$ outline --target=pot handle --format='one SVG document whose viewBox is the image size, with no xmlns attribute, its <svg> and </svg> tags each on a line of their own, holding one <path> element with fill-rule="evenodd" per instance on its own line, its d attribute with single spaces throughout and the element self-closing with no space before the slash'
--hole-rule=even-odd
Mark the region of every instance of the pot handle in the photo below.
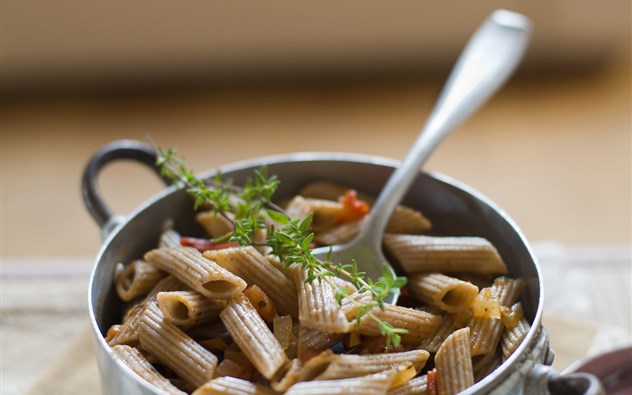
<svg viewBox="0 0 632 395">
<path fill-rule="evenodd" d="M 593 375 L 585 373 L 574 373 L 562 375 L 550 366 L 540 364 L 536 364 L 527 375 L 524 386 L 524 394 L 543 394 L 592 395 L 607 395 L 598 378 Z"/>
<path fill-rule="evenodd" d="M 111 231 L 124 221 L 124 217 L 113 214 L 103 200 L 97 184 L 97 177 L 102 168 L 111 162 L 122 160 L 132 160 L 143 164 L 153 169 L 166 184 L 170 186 L 171 182 L 168 178 L 161 175 L 159 169 L 156 165 L 157 158 L 154 148 L 149 144 L 133 140 L 117 140 L 101 148 L 89 161 L 84 171 L 82 178 L 82 196 L 87 209 L 95 221 L 101 229 L 101 235 L 104 240 Z"/>
</svg>

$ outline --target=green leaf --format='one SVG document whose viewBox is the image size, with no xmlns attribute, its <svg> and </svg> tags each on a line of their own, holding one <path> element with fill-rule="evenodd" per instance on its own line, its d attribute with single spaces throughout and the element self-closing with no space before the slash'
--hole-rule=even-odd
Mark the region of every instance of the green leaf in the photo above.
<svg viewBox="0 0 632 395">
<path fill-rule="evenodd" d="M 270 218 L 277 223 L 284 225 L 288 224 L 290 222 L 290 218 L 285 214 L 284 213 L 272 210 L 266 210 L 267 213 Z"/>
</svg>

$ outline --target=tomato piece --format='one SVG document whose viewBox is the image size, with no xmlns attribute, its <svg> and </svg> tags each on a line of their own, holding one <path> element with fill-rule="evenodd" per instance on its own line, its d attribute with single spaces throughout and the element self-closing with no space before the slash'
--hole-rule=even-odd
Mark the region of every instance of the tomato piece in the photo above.
<svg viewBox="0 0 632 395">
<path fill-rule="evenodd" d="M 438 388 L 438 384 L 436 374 L 436 368 L 432 370 L 427 372 L 427 389 L 428 395 L 438 395 L 439 391 Z"/>
<path fill-rule="evenodd" d="M 342 223 L 350 222 L 361 219 L 370 211 L 370 207 L 365 201 L 358 199 L 356 190 L 348 190 L 344 195 L 339 198 L 339 202 L 342 203 L 343 208 L 342 217 Z"/>
<path fill-rule="evenodd" d="M 180 244 L 185 247 L 191 247 L 195 248 L 199 251 L 202 252 L 210 250 L 215 250 L 228 248 L 240 246 L 238 242 L 230 242 L 216 243 L 208 239 L 197 238 L 191 237 L 181 237 Z"/>
</svg>

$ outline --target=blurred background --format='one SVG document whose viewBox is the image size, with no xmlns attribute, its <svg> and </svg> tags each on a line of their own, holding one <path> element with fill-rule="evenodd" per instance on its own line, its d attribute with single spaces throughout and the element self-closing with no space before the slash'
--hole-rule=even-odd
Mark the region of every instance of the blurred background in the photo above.
<svg viewBox="0 0 632 395">
<path fill-rule="evenodd" d="M 116 139 L 145 139 L 149 134 L 162 147 L 174 146 L 198 172 L 248 158 L 297 151 L 330 151 L 355 152 L 402 159 L 423 124 L 453 64 L 473 31 L 495 8 L 507 8 L 528 15 L 534 22 L 533 42 L 516 76 L 484 107 L 443 143 L 424 168 L 457 178 L 491 198 L 513 218 L 546 259 L 571 250 L 565 257 L 607 256 L 620 263 L 629 281 L 632 210 L 631 80 L 630 75 L 631 6 L 629 0 L 482 1 L 421 2 L 404 0 L 294 2 L 196 1 L 184 3 L 115 0 L 106 2 L 1 0 L 1 70 L 2 96 L 1 151 L 1 254 L 3 261 L 4 304 L 3 318 L 23 329 L 11 306 L 9 279 L 23 279 L 39 270 L 58 277 L 84 279 L 101 244 L 99 231 L 82 204 L 79 181 L 85 164 L 100 147 Z M 150 171 L 132 164 L 118 163 L 104 170 L 99 181 L 105 197 L 117 213 L 126 214 L 163 187 Z M 7 390 L 24 389 L 31 376 Z M 72 305 L 83 312 L 84 298 Z M 622 308 L 630 310 L 629 292 Z M 621 326 L 630 328 L 628 317 Z"/>
<path fill-rule="evenodd" d="M 497 96 L 444 143 L 425 167 L 464 181 L 490 197 L 513 216 L 531 240 L 555 240 L 571 244 L 630 242 L 630 1 L 488 1 L 478 4 L 461 0 L 442 5 L 420 2 L 328 1 L 301 5 L 286 0 L 255 4 L 248 2 L 193 2 L 185 7 L 153 2 L 2 1 L 2 161 L 2 256 L 92 255 L 100 248 L 99 232 L 82 206 L 78 184 L 84 164 L 97 149 L 116 138 L 145 139 L 149 134 L 163 147 L 175 146 L 198 172 L 254 156 L 297 151 L 331 151 L 358 152 L 402 159 L 427 116 L 450 69 L 472 32 L 493 9 L 504 6 L 531 16 L 535 25 L 532 45 L 518 74 Z M 162 187 L 146 170 L 123 164 L 105 170 L 101 187 L 117 213 L 127 213 Z"/>
</svg>

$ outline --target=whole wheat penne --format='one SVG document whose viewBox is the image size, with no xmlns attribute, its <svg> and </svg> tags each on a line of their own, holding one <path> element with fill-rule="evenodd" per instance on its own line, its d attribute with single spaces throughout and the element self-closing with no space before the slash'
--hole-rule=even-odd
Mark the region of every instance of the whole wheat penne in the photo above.
<svg viewBox="0 0 632 395">
<path fill-rule="evenodd" d="M 384 303 L 384 311 L 378 307 L 372 308 L 371 313 L 381 320 L 389 323 L 397 328 L 406 329 L 408 332 L 401 335 L 401 339 L 402 343 L 407 344 L 417 343 L 434 334 L 441 324 L 441 317 L 427 312 L 405 307 Z M 379 324 L 373 319 L 367 315 L 362 318 L 360 324 L 356 329 L 361 334 L 372 336 L 381 336 Z"/>
<path fill-rule="evenodd" d="M 467 324 L 471 331 L 470 337 L 471 345 L 471 352 L 472 356 L 484 354 L 494 353 L 503 331 L 503 324 L 501 318 L 472 317 Z M 509 306 L 515 303 L 524 285 L 524 280 L 520 279 L 513 279 L 506 277 L 499 277 L 494 282 L 491 288 L 493 295 L 497 297 L 501 306 Z"/>
<path fill-rule="evenodd" d="M 158 282 L 150 292 L 145 296 L 144 300 L 130 309 L 125 318 L 118 334 L 111 339 L 108 343 L 111 346 L 122 344 L 137 346 L 139 341 L 138 323 L 148 302 L 154 300 L 158 292 L 180 290 L 185 286 L 176 278 L 170 275 Z"/>
<path fill-rule="evenodd" d="M 437 237 L 414 235 L 403 235 L 385 234 L 383 242 L 388 252 L 395 257 L 405 272 L 410 274 L 439 271 L 443 273 L 468 272 L 483 273 L 493 273 L 502 274 L 507 273 L 507 268 L 493 245 L 485 239 L 478 237 Z"/>
<path fill-rule="evenodd" d="M 431 222 L 418 211 L 405 206 L 398 205 L 396 208 L 387 225 L 387 233 L 417 234 L 428 230 L 432 227 Z M 347 192 L 350 188 L 337 184 L 325 181 L 316 181 L 305 186 L 300 190 L 299 194 L 306 197 L 336 201 Z M 372 205 L 375 199 L 370 195 L 357 191 L 358 198 Z"/>
<path fill-rule="evenodd" d="M 117 293 L 122 300 L 127 302 L 144 295 L 150 291 L 159 281 L 168 274 L 155 266 L 143 260 L 138 259 L 131 262 L 115 279 L 116 289 Z"/>
<path fill-rule="evenodd" d="M 192 395 L 274 395 L 277 393 L 270 388 L 249 381 L 233 377 L 226 376 L 214 379 L 206 383 L 193 392 Z"/>
<path fill-rule="evenodd" d="M 487 376 L 501 364 L 502 360 L 498 353 L 492 353 L 488 354 L 484 354 L 472 357 L 472 366 L 474 375 L 474 379 L 476 383 L 481 380 Z"/>
<path fill-rule="evenodd" d="M 225 300 L 216 300 L 208 298 L 195 291 L 173 291 L 171 292 L 160 292 L 156 297 L 160 308 L 165 318 L 178 326 L 191 326 L 197 324 L 208 322 L 217 317 L 226 304 Z"/>
<path fill-rule="evenodd" d="M 413 350 L 402 352 L 364 355 L 340 354 L 333 356 L 331 362 L 323 373 L 315 378 L 317 380 L 327 380 L 356 377 L 380 372 L 402 365 L 411 364 L 415 371 L 413 376 L 417 374 L 425 364 L 430 354 L 424 350 Z"/>
<path fill-rule="evenodd" d="M 453 332 L 444 342 L 437 352 L 435 356 L 436 373 L 439 395 L 449 395 L 456 394 L 468 388 L 474 384 L 474 379 L 470 352 L 469 329 L 467 327 Z"/>
<path fill-rule="evenodd" d="M 172 229 L 166 229 L 161 235 L 158 246 L 160 248 L 177 248 L 181 246 L 180 241 L 181 237 L 179 233 Z"/>
<path fill-rule="evenodd" d="M 218 238 L 223 236 L 233 231 L 233 225 L 231 221 L 227 218 L 211 210 L 212 211 L 206 211 L 196 214 L 196 220 L 206 231 L 211 238 Z"/>
<path fill-rule="evenodd" d="M 418 211 L 405 206 L 399 205 L 395 210 L 389 220 L 386 228 L 384 232 L 394 234 L 419 234 L 430 230 L 432 226 L 431 221 L 425 217 L 422 213 Z"/>
<path fill-rule="evenodd" d="M 456 329 L 454 325 L 454 316 L 450 314 L 444 314 L 440 324 L 436 331 L 433 335 L 422 340 L 418 347 L 421 349 L 426 350 L 432 353 L 436 353 L 441 345 L 450 334 Z"/>
<path fill-rule="evenodd" d="M 526 336 L 530 328 L 528 321 L 523 317 L 514 328 L 506 328 L 501 337 L 501 341 L 502 359 L 504 361 L 508 359 L 518 347 L 522 342 Z"/>
<path fill-rule="evenodd" d="M 276 376 L 271 382 L 271 386 L 276 392 L 283 393 L 290 387 L 296 383 L 299 379 L 300 373 L 303 366 L 302 362 L 299 358 L 295 358 L 287 364 L 278 372 Z"/>
<path fill-rule="evenodd" d="M 245 289 L 246 285 L 245 281 L 208 259 L 204 258 L 200 252 L 193 248 L 185 247 L 180 248 L 165 248 L 155 249 L 145 254 L 145 259 L 163 270 L 169 272 L 184 283 L 208 298 L 219 299 L 227 299 L 234 295 L 239 293 Z"/>
<path fill-rule="evenodd" d="M 469 307 L 478 294 L 478 288 L 474 285 L 465 281 L 439 273 L 433 273 L 425 274 L 420 273 L 409 277 L 408 286 L 412 294 L 424 302 L 447 312 L 454 313 L 461 311 Z"/>
<path fill-rule="evenodd" d="M 267 259 L 251 246 L 207 251 L 202 255 L 220 266 L 243 279 L 250 285 L 255 284 L 261 288 L 270 298 L 273 302 L 276 308 L 283 314 L 289 314 L 296 318 L 298 315 L 298 304 L 296 290 L 294 281 L 287 276 L 284 272 L 271 265 Z"/>
<path fill-rule="evenodd" d="M 312 381 L 300 382 L 294 385 L 287 390 L 286 395 L 316 395 L 345 394 L 382 395 L 386 393 L 391 386 L 398 372 L 394 369 L 386 371 L 369 375 L 351 378 L 334 380 Z"/>
<path fill-rule="evenodd" d="M 274 375 L 288 360 L 286 355 L 283 349 L 273 334 L 246 297 L 242 293 L 233 297 L 229 302 L 227 306 L 220 314 L 221 319 L 232 338 L 255 367 L 266 379 L 271 379 Z"/>
<path fill-rule="evenodd" d="M 422 375 L 409 380 L 401 385 L 391 389 L 387 393 L 387 395 L 428 395 L 427 380 L 427 375 Z"/>
<path fill-rule="evenodd" d="M 126 365 L 139 376 L 149 383 L 156 387 L 167 394 L 174 395 L 186 395 L 186 393 L 177 388 L 157 371 L 137 349 L 126 345 L 119 345 L 112 347 L 112 350 L 118 360 L 122 362 Z"/>
<path fill-rule="evenodd" d="M 189 388 L 194 389 L 212 379 L 219 359 L 188 336 L 173 324 L 165 319 L 156 302 L 152 301 L 148 303 L 139 323 L 140 342 L 143 349 L 153 355 L 175 372 L 186 382 Z"/>
<path fill-rule="evenodd" d="M 314 232 L 320 232 L 325 231 L 338 224 L 342 221 L 344 210 L 343 205 L 339 202 L 330 200 L 310 198 L 305 198 L 297 194 L 288 204 L 285 211 L 290 218 L 303 218 L 311 213 L 313 217 L 311 227 Z"/>
<path fill-rule="evenodd" d="M 314 241 L 322 245 L 333 245 L 342 244 L 351 241 L 358 233 L 362 224 L 362 220 L 355 220 L 336 225 L 324 231 L 317 233 L 314 238 Z"/>
<path fill-rule="evenodd" d="M 326 280 L 316 279 L 310 282 L 306 282 L 307 278 L 307 272 L 300 267 L 295 266 L 290 269 L 294 277 L 294 281 L 298 290 L 299 314 L 299 320 L 302 326 L 330 333 L 346 333 L 351 330 L 351 326 L 343 311 L 337 302 L 334 296 L 334 289 Z"/>
</svg>

